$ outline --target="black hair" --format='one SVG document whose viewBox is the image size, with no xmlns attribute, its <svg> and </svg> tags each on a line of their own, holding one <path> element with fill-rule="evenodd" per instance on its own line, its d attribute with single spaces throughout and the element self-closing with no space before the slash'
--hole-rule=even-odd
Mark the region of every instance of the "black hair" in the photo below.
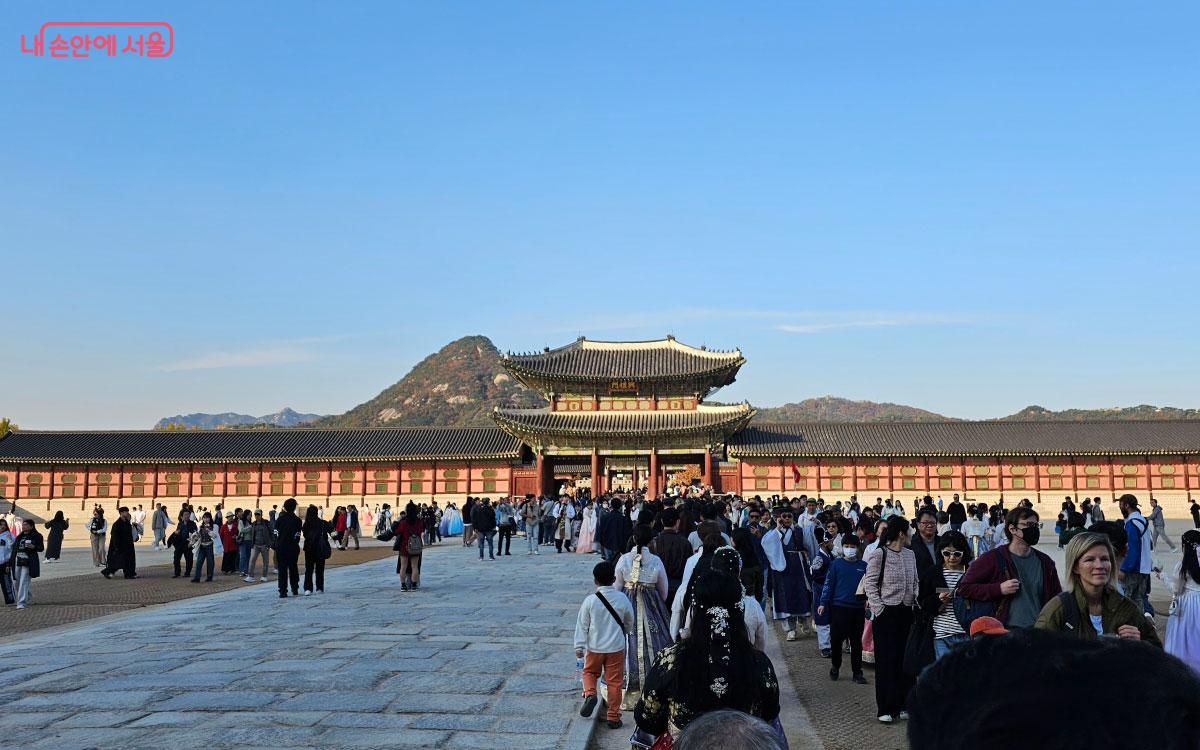
<svg viewBox="0 0 1200 750">
<path fill-rule="evenodd" d="M 932 516 L 936 522 L 938 519 L 938 513 L 933 506 L 926 505 L 920 507 L 915 517 L 915 521 L 919 523 L 922 517 L 926 515 Z"/>
<path fill-rule="evenodd" d="M 1057 748 L 1143 747 L 1164 750 L 1196 750 L 1196 727 L 1200 725 L 1200 678 L 1183 662 L 1147 644 L 1119 639 L 1084 640 L 1050 630 L 1022 629 L 1008 634 L 982 638 L 955 649 L 923 671 L 909 697 L 908 741 L 912 750 L 1009 750 L 1015 746 Z M 1120 675 L 1121 711 L 1089 711 L 1086 720 L 1062 721 L 1062 696 L 1079 694 L 1080 686 L 1115 686 L 1114 675 Z"/>
<path fill-rule="evenodd" d="M 594 581 L 599 585 L 607 586 L 612 585 L 615 581 L 615 567 L 611 562 L 605 561 L 601 561 L 594 566 L 592 572 Z"/>
<path fill-rule="evenodd" d="M 304 521 L 305 525 L 307 525 L 311 522 L 315 522 L 319 520 L 319 518 L 317 506 L 310 504 L 307 508 Z"/>
<path fill-rule="evenodd" d="M 1181 563 L 1181 575 L 1191 577 L 1194 582 L 1200 585 L 1200 557 L 1198 557 L 1198 549 L 1200 549 L 1200 530 L 1192 529 L 1184 533 L 1181 539 L 1183 556 Z"/>
<path fill-rule="evenodd" d="M 294 512 L 297 506 L 297 500 L 293 497 L 284 501 L 283 507 L 286 512 Z"/>
<path fill-rule="evenodd" d="M 1119 557 L 1123 557 L 1127 554 L 1128 540 L 1123 524 L 1117 521 L 1103 521 L 1094 524 L 1090 527 L 1089 531 L 1093 533 L 1102 534 L 1108 537 L 1114 549 L 1115 554 Z"/>
<path fill-rule="evenodd" d="M 907 519 L 900 516 L 895 515 L 888 518 L 886 522 L 886 527 L 880 535 L 880 543 L 884 545 L 891 543 L 910 531 L 910 525 Z"/>
<path fill-rule="evenodd" d="M 1031 508 L 1019 505 L 1007 513 L 1004 522 L 1005 526 L 1004 529 L 1006 537 L 1011 541 L 1013 537 L 1012 533 L 1009 527 L 1016 527 L 1023 521 L 1028 518 L 1040 518 L 1039 514 Z"/>
<path fill-rule="evenodd" d="M 415 524 L 418 520 L 419 510 L 415 503 L 410 501 L 406 506 L 405 511 L 405 519 L 408 524 L 411 525 Z"/>
<path fill-rule="evenodd" d="M 643 547 L 647 546 L 654 537 L 653 529 L 648 525 L 640 524 L 634 527 L 633 534 L 633 541 L 637 554 L 641 554 Z"/>
<path fill-rule="evenodd" d="M 659 513 L 659 521 L 664 528 L 672 526 L 679 521 L 680 517 L 679 511 L 673 508 L 668 508 Z"/>
<path fill-rule="evenodd" d="M 936 549 L 939 555 L 946 548 L 951 547 L 963 553 L 962 561 L 964 565 L 970 562 L 973 558 L 972 551 L 967 539 L 960 531 L 950 530 L 940 536 L 936 545 Z"/>
<path fill-rule="evenodd" d="M 1068 513 L 1067 524 L 1068 528 L 1084 528 L 1085 524 L 1085 518 L 1083 514 L 1077 511 L 1072 511 Z"/>
<path fill-rule="evenodd" d="M 676 644 L 675 677 L 669 699 L 686 705 L 697 715 L 720 707 L 733 708 L 749 713 L 761 701 L 759 682 L 756 678 L 757 661 L 746 630 L 743 612 L 739 607 L 743 597 L 740 581 L 726 574 L 710 570 L 699 574 L 695 584 L 695 603 L 689 636 Z M 730 662 L 721 675 L 728 681 L 728 688 L 722 696 L 717 696 L 711 689 L 717 669 L 711 650 L 720 635 L 713 631 L 713 617 L 708 611 L 718 608 L 726 609 L 725 636 L 729 642 Z"/>
</svg>

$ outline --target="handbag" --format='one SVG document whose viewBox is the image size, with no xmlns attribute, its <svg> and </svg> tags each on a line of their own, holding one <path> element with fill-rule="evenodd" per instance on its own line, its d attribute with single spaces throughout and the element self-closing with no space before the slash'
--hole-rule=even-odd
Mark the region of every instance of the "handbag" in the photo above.
<svg viewBox="0 0 1200 750">
<path fill-rule="evenodd" d="M 322 559 L 329 559 L 332 554 L 332 547 L 328 535 L 322 533 L 319 537 L 319 549 Z"/>
<path fill-rule="evenodd" d="M 956 594 L 952 600 L 953 611 L 956 618 L 965 632 L 970 632 L 971 624 L 974 620 L 984 616 L 994 616 L 998 608 L 998 601 L 990 601 L 970 599 Z M 1001 580 L 1006 580 L 1009 576 L 1008 566 L 1002 553 L 996 551 L 1001 574 Z"/>
<path fill-rule="evenodd" d="M 913 621 L 906 641 L 903 662 L 903 671 L 912 678 L 918 676 L 925 667 L 934 661 L 934 633 L 929 619 L 922 615 L 918 615 Z"/>
</svg>

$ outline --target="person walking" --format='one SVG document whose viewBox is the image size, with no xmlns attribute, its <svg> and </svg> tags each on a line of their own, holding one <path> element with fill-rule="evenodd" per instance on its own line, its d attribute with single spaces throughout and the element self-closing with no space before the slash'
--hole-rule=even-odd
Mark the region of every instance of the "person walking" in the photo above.
<svg viewBox="0 0 1200 750">
<path fill-rule="evenodd" d="M 277 516 L 274 526 L 274 532 L 279 594 L 280 598 L 287 598 L 289 585 L 294 596 L 299 594 L 299 576 L 298 563 L 303 524 L 295 512 L 297 504 L 295 498 L 288 498 L 283 505 L 283 511 Z"/>
<path fill-rule="evenodd" d="M 406 592 L 419 590 L 423 546 L 421 540 L 424 527 L 417 504 L 409 502 L 401 519 L 393 527 L 394 542 L 392 547 L 398 554 L 396 570 L 401 579 L 401 591 Z"/>
<path fill-rule="evenodd" d="M 667 572 L 661 560 L 648 547 L 654 536 L 651 526 L 639 525 L 633 530 L 634 548 L 622 555 L 614 566 L 615 576 L 614 588 L 623 592 L 634 608 L 634 626 L 627 635 L 625 676 L 627 681 L 626 708 L 631 708 L 639 696 L 644 679 L 659 652 L 672 643 L 668 612 L 665 606 L 669 590 Z"/>
<path fill-rule="evenodd" d="M 88 526 L 93 562 L 94 567 L 103 568 L 106 564 L 106 538 L 108 530 L 108 525 L 104 517 L 103 507 L 96 506 L 93 512 L 93 516 Z"/>
<path fill-rule="evenodd" d="M 836 681 L 839 677 L 843 655 L 843 644 L 849 642 L 853 683 L 867 685 L 863 672 L 862 639 L 865 622 L 865 604 L 856 594 L 868 565 L 860 557 L 861 542 L 855 534 L 845 534 L 841 539 L 842 554 L 833 560 L 820 593 L 818 614 L 828 615 L 830 623 L 831 661 L 830 678 Z"/>
<path fill-rule="evenodd" d="M 538 537 L 542 519 L 541 503 L 531 494 L 527 494 L 520 510 L 525 526 L 525 532 L 528 549 L 527 554 L 534 555 L 540 554 L 537 548 L 540 546 Z"/>
<path fill-rule="evenodd" d="M 496 520 L 495 511 L 489 505 L 488 498 L 482 498 L 473 506 L 471 519 L 472 521 L 473 533 L 478 537 L 479 560 L 484 560 L 483 553 L 485 541 L 487 545 L 489 558 L 495 560 L 493 545 L 496 527 Z"/>
<path fill-rule="evenodd" d="M 59 510 L 52 519 L 44 524 L 45 528 L 49 531 L 46 544 L 46 550 L 44 558 L 45 562 L 59 561 L 60 557 L 62 544 L 65 532 L 69 527 L 69 522 L 64 516 L 63 511 Z"/>
<path fill-rule="evenodd" d="M 511 541 L 516 529 L 515 511 L 508 497 L 503 497 L 499 503 L 496 510 L 499 536 L 497 555 L 511 555 Z"/>
<path fill-rule="evenodd" d="M 182 572 L 182 576 L 191 577 L 194 560 L 193 545 L 191 540 L 198 530 L 197 524 L 191 520 L 189 511 L 185 508 L 180 511 L 176 530 L 167 538 L 166 543 L 173 551 L 173 558 L 174 578 L 181 578 L 181 558 L 186 560 L 186 571 Z"/>
<path fill-rule="evenodd" d="M 1165 526 L 1165 520 L 1162 509 L 1156 498 L 1150 497 L 1151 512 L 1149 518 L 1151 524 L 1152 536 L 1151 542 L 1152 548 L 1156 547 L 1160 538 L 1165 541 L 1171 551 L 1175 551 L 1176 546 L 1172 540 L 1167 536 Z"/>
<path fill-rule="evenodd" d="M 254 533 L 252 515 L 250 509 L 245 509 L 238 520 L 238 532 L 237 536 L 239 560 L 239 573 L 244 579 L 249 577 L 249 564 L 254 545 L 253 541 Z"/>
<path fill-rule="evenodd" d="M 262 572 L 258 582 L 266 582 L 268 577 L 270 554 L 270 546 L 272 538 L 270 523 L 264 519 L 262 509 L 255 509 L 251 538 L 252 550 L 251 556 L 247 569 L 245 582 L 254 582 L 253 572 L 260 557 L 262 561 Z"/>
<path fill-rule="evenodd" d="M 111 578 L 112 573 L 122 569 L 125 579 L 134 579 L 138 577 L 136 572 L 135 537 L 135 528 L 132 522 L 130 512 L 127 507 L 119 507 L 119 518 L 113 523 L 111 537 L 107 557 L 107 564 L 100 572 L 106 579 Z"/>
<path fill-rule="evenodd" d="M 16 538 L 10 531 L 7 520 L 0 518 L 0 586 L 5 604 L 9 605 L 15 602 L 13 567 Z"/>
<path fill-rule="evenodd" d="M 302 528 L 303 548 L 305 557 L 304 576 L 304 596 L 311 596 L 314 590 L 314 573 L 315 575 L 315 591 L 324 594 L 324 575 L 326 560 L 331 556 L 332 548 L 329 535 L 335 531 L 334 524 L 321 519 L 316 506 L 309 504 Z"/>
<path fill-rule="evenodd" d="M 17 610 L 23 609 L 31 602 L 31 580 L 40 576 L 40 561 L 38 555 L 44 548 L 43 538 L 36 529 L 33 520 L 25 517 L 22 521 L 22 533 L 16 537 L 14 544 L 14 559 L 13 557 Z"/>
<path fill-rule="evenodd" d="M 152 515 L 151 522 L 154 541 L 154 550 L 166 549 L 165 539 L 167 527 L 172 524 L 164 505 L 158 504 Z"/>
<path fill-rule="evenodd" d="M 194 573 L 191 579 L 191 583 L 199 583 L 202 570 L 207 566 L 206 582 L 212 582 L 215 568 L 215 547 L 219 533 L 214 527 L 212 515 L 208 512 L 204 512 L 195 530 L 189 539 L 195 561 Z"/>
<path fill-rule="evenodd" d="M 1126 494 L 1118 498 L 1118 506 L 1125 520 L 1124 526 L 1127 542 L 1127 551 L 1118 571 L 1118 580 L 1125 595 L 1139 605 L 1145 612 L 1149 612 L 1148 599 L 1150 588 L 1150 574 L 1152 570 L 1152 546 L 1149 521 L 1140 513 L 1137 498 L 1131 494 Z"/>
<path fill-rule="evenodd" d="M 346 522 L 345 531 L 342 542 L 342 549 L 348 549 L 350 539 L 353 538 L 355 551 L 360 549 L 360 531 L 361 533 L 359 512 L 355 505 L 349 505 L 346 512 Z"/>
<path fill-rule="evenodd" d="M 474 511 L 476 503 L 474 497 L 468 497 L 464 505 L 462 513 L 463 531 L 463 547 L 470 547 L 475 540 L 473 524 L 474 522 Z"/>
<path fill-rule="evenodd" d="M 624 681 L 627 641 L 628 634 L 635 629 L 634 612 L 628 598 L 614 587 L 615 578 L 614 567 L 610 562 L 601 561 L 594 566 L 592 574 L 596 591 L 582 602 L 578 613 L 574 637 L 575 656 L 582 662 L 583 702 L 580 715 L 589 718 L 598 703 L 597 683 L 602 674 L 606 684 L 607 719 L 609 728 L 621 728 L 622 685 Z"/>
<path fill-rule="evenodd" d="M 926 637 L 933 636 L 927 642 L 931 642 L 933 649 L 932 655 L 921 655 L 924 664 L 944 657 L 954 645 L 968 641 L 969 637 L 956 618 L 953 607 L 954 592 L 972 558 L 969 542 L 961 532 L 951 530 L 939 537 L 937 552 L 942 562 L 919 577 L 918 604 L 923 628 L 928 628 Z"/>
<path fill-rule="evenodd" d="M 869 608 L 871 612 L 876 674 L 875 687 L 878 721 L 891 724 L 897 718 L 906 719 L 905 705 L 913 679 L 903 669 L 905 647 L 912 622 L 912 608 L 916 602 L 918 579 L 916 558 L 912 549 L 907 546 L 910 527 L 904 516 L 892 515 L 880 539 L 880 545 L 870 556 L 863 582 Z"/>
<path fill-rule="evenodd" d="M 971 600 L 993 602 L 996 606 L 994 617 L 1010 629 L 1032 627 L 1044 605 L 1061 592 L 1061 586 L 1055 564 L 1051 558 L 1034 548 L 1040 538 L 1040 518 L 1033 509 L 1020 505 L 1008 512 L 1001 526 L 1007 542 L 977 558 L 960 580 L 955 595 Z"/>
</svg>

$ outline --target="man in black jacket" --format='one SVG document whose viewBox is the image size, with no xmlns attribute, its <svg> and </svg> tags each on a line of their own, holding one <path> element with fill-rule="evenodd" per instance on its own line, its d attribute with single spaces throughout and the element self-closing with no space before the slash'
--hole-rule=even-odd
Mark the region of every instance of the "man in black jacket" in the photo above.
<svg viewBox="0 0 1200 750">
<path fill-rule="evenodd" d="M 283 512 L 278 515 L 274 527 L 274 535 L 278 576 L 279 598 L 286 598 L 289 584 L 293 595 L 299 595 L 299 574 L 298 563 L 302 526 L 302 522 L 295 512 L 297 501 L 293 498 L 288 498 L 283 504 Z"/>
<path fill-rule="evenodd" d="M 937 512 L 933 505 L 920 507 L 916 519 L 917 533 L 912 537 L 909 546 L 915 554 L 918 577 L 924 576 L 927 570 L 937 566 L 938 562 L 937 549 L 937 543 L 939 538 L 937 534 Z"/>
<path fill-rule="evenodd" d="M 485 539 L 487 543 L 489 558 L 495 561 L 493 542 L 496 529 L 496 521 L 495 510 L 491 507 L 487 498 L 482 498 L 473 507 L 471 517 L 473 527 L 478 539 L 479 559 L 483 560 L 483 551 Z"/>
<path fill-rule="evenodd" d="M 123 570 L 124 578 L 129 579 L 137 578 L 133 530 L 130 513 L 127 507 L 119 507 L 119 518 L 113 523 L 110 532 L 110 541 L 107 557 L 107 566 L 100 571 L 105 578 L 110 578 L 113 572 L 119 569 Z"/>
<path fill-rule="evenodd" d="M 197 524 L 191 520 L 188 513 L 181 511 L 178 524 L 175 532 L 171 534 L 167 541 L 169 546 L 173 549 L 173 556 L 174 578 L 181 578 L 181 558 L 186 562 L 186 572 L 182 574 L 190 578 L 192 572 L 194 557 L 191 544 L 191 535 L 197 532 Z"/>
<path fill-rule="evenodd" d="M 950 524 L 952 529 L 956 531 L 961 531 L 962 526 L 966 519 L 966 511 L 957 494 L 956 494 L 947 509 Z"/>
</svg>

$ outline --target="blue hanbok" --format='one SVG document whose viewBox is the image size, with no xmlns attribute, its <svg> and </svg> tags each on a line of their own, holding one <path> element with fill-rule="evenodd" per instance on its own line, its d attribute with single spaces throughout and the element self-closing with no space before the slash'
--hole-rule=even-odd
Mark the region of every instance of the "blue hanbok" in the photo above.
<svg viewBox="0 0 1200 750">
<path fill-rule="evenodd" d="M 810 566 L 800 530 L 794 527 L 781 531 L 781 526 L 770 530 L 763 538 L 763 549 L 770 565 L 770 577 L 772 585 L 772 618 L 777 619 L 808 618 L 812 612 L 812 584 Z"/>
</svg>

